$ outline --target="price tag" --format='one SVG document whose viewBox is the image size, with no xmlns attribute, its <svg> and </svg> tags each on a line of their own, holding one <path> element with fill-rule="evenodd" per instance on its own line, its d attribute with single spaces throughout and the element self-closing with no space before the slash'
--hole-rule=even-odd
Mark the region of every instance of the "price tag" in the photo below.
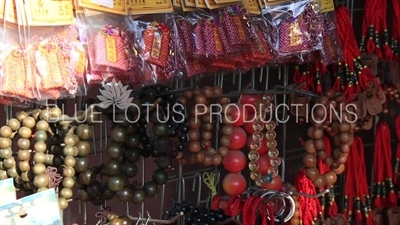
<svg viewBox="0 0 400 225">
<path fill-rule="evenodd" d="M 181 1 L 182 0 L 173 0 L 173 6 L 177 8 L 182 8 Z"/>
<path fill-rule="evenodd" d="M 173 6 L 170 0 L 131 0 L 131 14 L 134 15 L 146 14 L 161 13 L 169 13 L 173 12 Z"/>
<path fill-rule="evenodd" d="M 216 9 L 225 7 L 229 5 L 231 4 L 229 3 L 218 4 L 216 1 L 217 0 L 204 0 L 206 4 L 209 9 Z"/>
<path fill-rule="evenodd" d="M 244 0 L 243 3 L 244 6 L 249 13 L 255 15 L 260 15 L 261 13 L 259 6 L 255 0 Z"/>
<path fill-rule="evenodd" d="M 195 0 L 196 4 L 196 7 L 199 8 L 208 8 L 206 3 L 205 0 Z"/>
<path fill-rule="evenodd" d="M 63 25 L 67 25 L 74 24 L 74 18 L 72 2 L 69 0 L 61 0 L 57 1 L 47 0 L 32 0 L 28 1 L 25 1 L 25 10 L 28 26 L 46 26 Z"/>
<path fill-rule="evenodd" d="M 113 4 L 112 7 L 107 7 L 101 4 L 97 4 L 92 2 L 92 0 L 77 0 L 78 6 L 78 7 L 89 8 L 87 9 L 92 9 L 104 12 L 108 12 L 123 15 L 129 15 L 129 9 L 127 0 L 113 0 Z M 105 0 L 101 0 L 102 2 Z"/>
<path fill-rule="evenodd" d="M 319 7 L 320 12 L 322 13 L 331 12 L 329 11 L 334 11 L 335 7 L 334 9 L 334 1 L 332 0 L 317 0 L 317 3 Z"/>
<path fill-rule="evenodd" d="M 187 7 L 184 0 L 181 0 L 181 7 L 184 12 L 194 11 L 198 10 L 194 7 Z"/>
<path fill-rule="evenodd" d="M 115 7 L 114 6 L 114 1 L 112 0 L 91 0 L 92 3 L 100 5 L 111 8 Z"/>
<path fill-rule="evenodd" d="M 240 3 L 243 1 L 241 0 L 215 0 L 216 3 L 219 4 L 234 3 Z"/>
<path fill-rule="evenodd" d="M 186 7 L 196 7 L 196 3 L 195 0 L 184 0 L 185 2 Z"/>
</svg>

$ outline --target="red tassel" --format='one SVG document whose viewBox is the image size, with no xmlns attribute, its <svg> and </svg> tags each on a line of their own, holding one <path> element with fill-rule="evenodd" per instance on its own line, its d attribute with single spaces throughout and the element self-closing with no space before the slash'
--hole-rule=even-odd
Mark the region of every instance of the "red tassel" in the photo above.
<svg viewBox="0 0 400 225">
<path fill-rule="evenodd" d="M 220 201 L 220 197 L 219 195 L 215 195 L 213 198 L 212 204 L 211 208 L 214 209 L 214 210 L 219 208 Z"/>
<path fill-rule="evenodd" d="M 332 218 L 336 216 L 337 216 L 338 212 L 338 207 L 335 201 L 334 201 L 332 202 L 331 202 L 328 210 L 329 214 L 330 217 Z"/>
</svg>

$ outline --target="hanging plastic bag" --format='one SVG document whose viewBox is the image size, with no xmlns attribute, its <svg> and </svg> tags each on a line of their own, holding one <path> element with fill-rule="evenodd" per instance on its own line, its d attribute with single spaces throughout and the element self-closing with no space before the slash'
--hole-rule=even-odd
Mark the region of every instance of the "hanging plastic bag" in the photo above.
<svg viewBox="0 0 400 225">
<path fill-rule="evenodd" d="M 269 18 L 273 27 L 273 48 L 277 54 L 278 62 L 280 57 L 285 59 L 292 56 L 296 56 L 300 57 L 305 54 L 322 49 L 322 34 L 323 28 L 320 20 L 318 22 L 318 12 L 313 9 L 312 1 L 308 0 L 303 0 L 301 1 L 293 2 L 285 4 L 273 6 L 269 6 L 263 11 L 267 13 L 266 18 Z"/>
<path fill-rule="evenodd" d="M 32 100 L 35 98 L 34 91 L 35 86 L 35 82 L 33 74 L 28 73 L 32 70 L 28 70 L 28 64 L 32 62 L 28 60 L 27 54 L 28 54 L 27 50 L 22 47 L 20 40 L 20 27 L 16 24 L 4 22 L 4 38 L 1 49 L 1 57 L 2 61 L 1 74 L 1 95 L 10 97 L 19 98 L 26 100 Z"/>
<path fill-rule="evenodd" d="M 88 77 L 88 82 L 93 81 L 97 81 L 99 72 L 103 76 L 103 80 L 121 79 L 121 77 L 114 77 L 115 75 L 122 76 L 131 76 L 131 70 L 135 68 L 137 58 L 132 47 L 133 39 L 132 41 L 133 35 L 129 31 L 131 20 L 129 16 L 125 16 L 85 9 L 85 14 L 88 25 L 89 23 L 88 42 L 90 69 L 90 74 Z"/>
</svg>

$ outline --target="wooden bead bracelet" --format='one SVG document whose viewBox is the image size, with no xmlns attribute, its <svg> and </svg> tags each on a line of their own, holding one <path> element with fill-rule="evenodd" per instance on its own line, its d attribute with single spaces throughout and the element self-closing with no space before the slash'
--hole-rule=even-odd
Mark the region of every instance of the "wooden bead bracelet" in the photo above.
<svg viewBox="0 0 400 225">
<path fill-rule="evenodd" d="M 356 126 L 355 119 L 347 110 L 352 109 L 344 102 L 344 98 L 333 91 L 329 91 L 316 102 L 320 105 L 316 105 L 311 121 L 313 125 L 308 129 L 307 133 L 310 139 L 306 141 L 304 146 L 307 153 L 303 158 L 303 163 L 306 168 L 306 177 L 313 181 L 314 185 L 318 188 L 321 188 L 326 185 L 332 185 L 336 183 L 337 179 L 337 175 L 343 173 L 347 159 L 348 152 L 353 141 L 354 133 Z M 324 128 L 333 138 L 335 149 L 330 157 L 324 150 L 324 143 L 323 139 L 324 133 Z M 317 167 L 317 158 L 321 159 L 325 165 L 329 166 L 331 170 L 321 175 Z M 329 115 L 327 109 L 330 109 L 333 108 L 337 111 L 331 115 Z M 332 117 L 333 122 L 331 123 L 329 119 L 325 120 L 328 116 Z M 342 122 L 338 116 L 341 117 Z"/>
<path fill-rule="evenodd" d="M 225 135 L 222 140 L 221 144 L 222 146 L 218 148 L 217 152 L 212 146 L 211 141 L 213 128 L 212 119 L 209 113 L 211 109 L 209 99 L 216 95 L 221 95 L 223 91 L 221 87 L 217 86 L 209 87 L 211 86 L 206 86 L 201 89 L 198 88 L 192 91 L 186 91 L 181 98 L 181 102 L 187 104 L 188 100 L 194 99 L 195 105 L 192 106 L 191 111 L 192 118 L 189 121 L 189 149 L 192 153 L 192 156 L 185 158 L 184 156 L 180 159 L 180 163 L 183 165 L 203 164 L 205 166 L 209 166 L 213 165 L 217 166 L 222 163 L 222 159 L 228 155 L 230 141 L 230 137 Z M 224 134 L 233 134 L 233 128 L 229 125 L 225 125 L 222 129 Z M 229 103 L 229 98 L 223 98 L 216 101 L 222 105 L 225 105 Z M 197 105 L 202 105 L 206 107 L 197 107 Z M 196 112 L 197 109 L 205 111 Z"/>
</svg>

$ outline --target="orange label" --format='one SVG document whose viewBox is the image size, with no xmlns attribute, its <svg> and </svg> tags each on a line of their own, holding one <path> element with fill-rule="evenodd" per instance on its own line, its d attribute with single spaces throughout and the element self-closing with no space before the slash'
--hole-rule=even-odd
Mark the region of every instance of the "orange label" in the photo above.
<svg viewBox="0 0 400 225">
<path fill-rule="evenodd" d="M 106 53 L 107 59 L 109 62 L 116 63 L 117 61 L 117 55 L 116 42 L 114 38 L 112 37 L 106 37 L 106 42 L 105 40 L 106 46 Z"/>
<path fill-rule="evenodd" d="M 64 63 L 58 61 L 58 50 L 54 50 L 56 51 L 48 52 L 47 51 L 48 58 L 49 68 L 50 66 L 50 71 L 49 71 L 51 74 L 54 82 L 62 82 L 62 78 L 61 71 L 59 63 Z"/>
<path fill-rule="evenodd" d="M 299 24 L 296 22 L 292 23 L 291 22 L 290 29 L 290 35 L 289 33 L 290 41 L 290 46 L 297 46 L 301 44 L 300 32 Z"/>
<path fill-rule="evenodd" d="M 220 52 L 223 51 L 223 47 L 221 39 L 220 34 L 217 27 L 214 26 L 213 30 L 214 32 L 214 38 L 215 42 L 216 50 Z"/>
<path fill-rule="evenodd" d="M 151 53 L 151 57 L 157 59 L 160 57 L 161 44 L 161 40 L 162 36 L 160 33 L 155 31 L 155 32 L 152 45 Z"/>
<path fill-rule="evenodd" d="M 245 40 L 246 38 L 245 32 L 244 31 L 242 22 L 239 16 L 235 16 L 233 17 L 238 33 L 239 37 L 241 40 Z"/>
<path fill-rule="evenodd" d="M 16 74 L 15 74 L 17 78 L 16 84 L 15 84 L 17 89 L 19 90 L 23 90 L 25 87 L 25 82 L 26 74 L 24 62 L 23 63 L 22 57 L 14 57 L 15 61 L 11 63 L 15 63 L 16 67 Z"/>
<path fill-rule="evenodd" d="M 193 66 L 195 70 L 200 70 L 200 65 L 198 61 L 196 60 L 193 61 Z"/>
<path fill-rule="evenodd" d="M 79 55 L 77 62 L 76 61 L 75 71 L 79 73 L 84 73 L 86 64 L 86 58 L 84 52 L 83 52 L 79 50 L 77 50 L 77 51 Z"/>
</svg>

